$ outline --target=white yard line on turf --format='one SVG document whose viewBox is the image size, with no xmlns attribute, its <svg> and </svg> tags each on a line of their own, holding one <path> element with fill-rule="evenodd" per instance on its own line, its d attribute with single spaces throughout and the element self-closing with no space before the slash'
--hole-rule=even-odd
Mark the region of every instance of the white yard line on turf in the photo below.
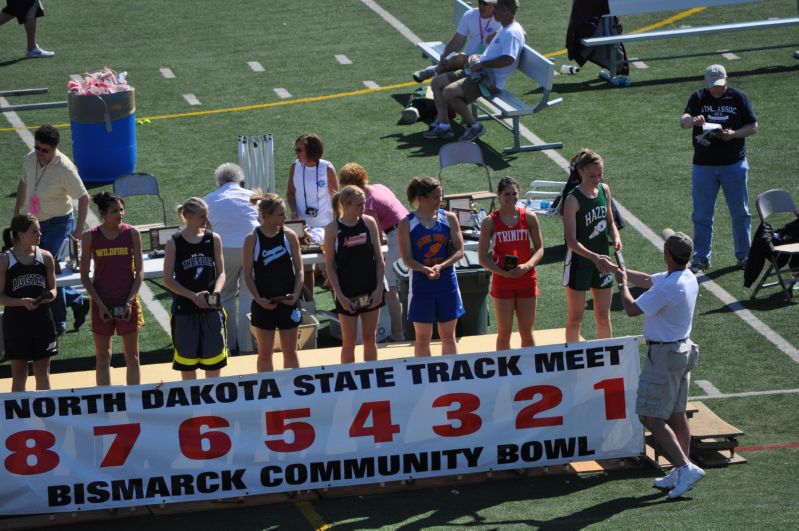
<svg viewBox="0 0 799 531">
<path fill-rule="evenodd" d="M 250 62 L 246 62 L 253 72 L 264 72 L 265 70 L 261 63 L 257 61 L 248 61 Z"/>
<path fill-rule="evenodd" d="M 785 389 L 783 390 L 778 390 L 756 391 L 733 393 L 723 393 L 703 395 L 693 396 L 689 396 L 689 400 L 701 400 L 721 398 L 753 397 L 758 396 L 780 395 L 787 394 L 799 394 L 799 389 Z"/>
<path fill-rule="evenodd" d="M 799 350 L 753 314 L 742 306 L 734 297 L 713 281 L 704 275 L 698 278 L 703 286 L 727 306 L 727 308 L 781 351 L 790 357 L 794 362 L 799 363 Z M 641 234 L 655 247 L 660 251 L 664 243 L 663 239 L 617 201 L 615 202 L 628 224 Z M 403 35 L 408 40 L 414 45 L 422 40 L 411 31 L 411 30 L 372 0 L 360 0 L 367 6 Z M 546 150 L 542 152 L 568 174 L 568 161 L 555 150 Z M 545 142 L 523 125 L 520 125 L 520 132 L 527 139 L 535 144 L 540 144 Z M 491 112 L 498 112 L 495 107 Z M 510 120 L 505 121 L 510 124 Z"/>
<path fill-rule="evenodd" d="M 709 396 L 715 396 L 721 394 L 720 390 L 713 385 L 712 383 L 707 380 L 695 380 L 695 383 Z"/>
<path fill-rule="evenodd" d="M 373 89 L 377 89 L 381 86 L 374 81 L 372 80 L 365 80 L 364 82 L 363 80 L 363 85 L 367 88 Z"/>
<path fill-rule="evenodd" d="M 169 335 L 169 316 L 165 309 L 155 298 L 154 294 L 147 285 L 143 283 L 139 292 L 140 298 L 144 304 L 164 331 Z M 3 113 L 11 126 L 15 128 L 17 133 L 25 145 L 32 150 L 34 146 L 34 137 L 16 113 L 12 111 Z M 86 220 L 89 226 L 95 226 L 100 224 L 100 221 L 91 209 L 89 209 Z M 0 106 L 7 106 L 9 102 L 4 98 L 0 97 Z"/>
</svg>

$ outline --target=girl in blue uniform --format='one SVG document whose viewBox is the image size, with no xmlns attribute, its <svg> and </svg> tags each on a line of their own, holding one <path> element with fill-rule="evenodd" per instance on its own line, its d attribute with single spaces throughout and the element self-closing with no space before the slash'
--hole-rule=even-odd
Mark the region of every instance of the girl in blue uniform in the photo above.
<svg viewBox="0 0 799 531">
<path fill-rule="evenodd" d="M 261 197 L 257 192 L 251 201 L 257 204 L 261 225 L 245 238 L 243 246 L 243 275 L 247 288 L 253 296 L 251 307 L 251 325 L 256 337 L 258 350 L 257 367 L 258 372 L 274 371 L 272 358 L 274 347 L 275 330 L 278 328 L 284 368 L 299 368 L 297 353 L 298 327 L 303 319 L 298 300 L 303 284 L 303 266 L 298 236 L 291 230 L 283 230 L 286 219 L 286 204 L 278 194 L 268 193 Z"/>
<path fill-rule="evenodd" d="M 443 191 L 439 182 L 431 177 L 413 177 L 407 189 L 407 197 L 414 211 L 401 221 L 398 228 L 398 237 L 400 244 L 400 253 L 410 273 L 407 320 L 413 322 L 416 336 L 415 356 L 431 356 L 430 345 L 434 322 L 438 322 L 438 330 L 442 345 L 442 354 L 456 354 L 455 330 L 458 318 L 465 313 L 458 286 L 454 266 L 463 256 L 463 239 L 456 215 L 440 208 Z"/>
<path fill-rule="evenodd" d="M 325 228 L 324 249 L 326 268 L 333 291 L 342 332 L 341 363 L 354 363 L 354 353 L 357 340 L 359 319 L 365 361 L 377 360 L 376 332 L 380 316 L 379 308 L 384 305 L 384 264 L 378 226 L 374 218 L 364 215 L 365 195 L 361 189 L 349 184 L 333 197 L 333 208 L 337 218 Z"/>
</svg>

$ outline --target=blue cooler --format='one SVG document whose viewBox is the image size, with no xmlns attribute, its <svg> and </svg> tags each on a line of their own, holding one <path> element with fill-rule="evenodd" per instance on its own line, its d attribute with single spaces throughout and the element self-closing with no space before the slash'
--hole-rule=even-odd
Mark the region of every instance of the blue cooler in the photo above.
<svg viewBox="0 0 799 531">
<path fill-rule="evenodd" d="M 134 89 L 128 91 L 102 95 L 85 95 L 69 94 L 69 110 L 71 125 L 73 155 L 72 159 L 78 169 L 80 176 L 84 182 L 110 182 L 122 175 L 134 172 L 136 167 L 136 122 Z"/>
</svg>

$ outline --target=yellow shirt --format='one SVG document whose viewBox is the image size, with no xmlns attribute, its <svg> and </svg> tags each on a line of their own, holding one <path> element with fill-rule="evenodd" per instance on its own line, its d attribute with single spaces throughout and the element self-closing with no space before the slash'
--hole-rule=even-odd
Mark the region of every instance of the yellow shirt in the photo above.
<svg viewBox="0 0 799 531">
<path fill-rule="evenodd" d="M 87 191 L 79 176 L 77 169 L 71 160 L 56 148 L 53 159 L 45 167 L 41 167 L 33 151 L 28 154 L 23 162 L 24 180 L 27 186 L 27 196 L 22 210 L 30 210 L 30 198 L 35 195 L 39 197 L 40 209 L 36 216 L 41 222 L 56 217 L 68 215 L 73 211 L 71 200 L 87 195 Z"/>
</svg>

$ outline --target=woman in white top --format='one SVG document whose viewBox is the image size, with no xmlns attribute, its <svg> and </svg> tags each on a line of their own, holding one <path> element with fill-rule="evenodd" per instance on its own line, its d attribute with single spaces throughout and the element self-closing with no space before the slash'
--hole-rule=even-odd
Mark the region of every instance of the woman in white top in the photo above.
<svg viewBox="0 0 799 531">
<path fill-rule="evenodd" d="M 296 160 L 291 164 L 286 198 L 292 213 L 292 219 L 304 219 L 314 243 L 321 244 L 324 238 L 324 228 L 335 219 L 330 199 L 339 189 L 338 179 L 334 166 L 328 161 L 321 158 L 323 154 L 323 143 L 316 133 L 306 133 L 297 138 L 295 145 Z M 313 299 L 314 276 L 312 266 L 307 266 L 304 281 L 307 296 Z"/>
</svg>

